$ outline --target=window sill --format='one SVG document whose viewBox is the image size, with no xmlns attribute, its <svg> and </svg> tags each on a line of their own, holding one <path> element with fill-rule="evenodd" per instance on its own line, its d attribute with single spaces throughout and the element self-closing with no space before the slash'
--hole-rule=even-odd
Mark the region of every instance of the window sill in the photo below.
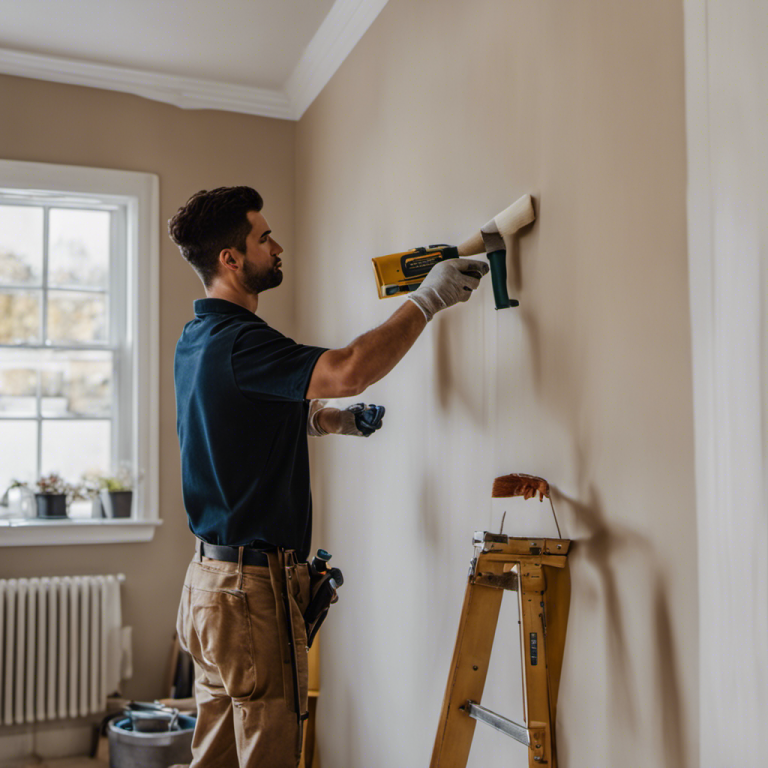
<svg viewBox="0 0 768 768">
<path fill-rule="evenodd" d="M 163 523 L 159 520 L 144 520 L 114 519 L 102 520 L 94 519 L 72 520 L 22 520 L 0 520 L 0 547 L 9 546 L 35 546 L 146 542 L 152 540 L 156 528 Z"/>
</svg>

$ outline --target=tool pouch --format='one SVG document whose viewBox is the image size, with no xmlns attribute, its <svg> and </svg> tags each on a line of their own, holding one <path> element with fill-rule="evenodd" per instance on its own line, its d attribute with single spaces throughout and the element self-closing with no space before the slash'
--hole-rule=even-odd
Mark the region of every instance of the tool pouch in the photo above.
<svg viewBox="0 0 768 768">
<path fill-rule="evenodd" d="M 322 572 L 310 565 L 309 569 L 310 583 L 310 601 L 304 612 L 304 619 L 307 637 L 307 647 L 311 647 L 314 638 L 327 615 L 331 604 L 338 601 L 337 589 L 343 584 L 343 575 L 339 568 L 330 568 Z"/>
<path fill-rule="evenodd" d="M 283 663 L 283 682 L 286 704 L 296 713 L 298 726 L 298 749 L 300 753 L 303 730 L 302 723 L 308 716 L 307 695 L 307 655 L 301 625 L 303 607 L 309 603 L 310 589 L 306 563 L 297 563 L 295 552 L 279 549 L 267 553 L 270 576 L 275 596 L 278 625 Z"/>
</svg>

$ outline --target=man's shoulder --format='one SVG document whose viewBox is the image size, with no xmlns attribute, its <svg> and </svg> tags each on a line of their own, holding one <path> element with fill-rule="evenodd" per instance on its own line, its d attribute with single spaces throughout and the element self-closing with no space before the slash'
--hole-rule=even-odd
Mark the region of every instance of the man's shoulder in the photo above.
<svg viewBox="0 0 768 768">
<path fill-rule="evenodd" d="M 252 313 L 224 314 L 217 314 L 211 313 L 202 316 L 198 315 L 185 324 L 182 335 L 207 335 L 214 336 L 219 334 L 248 332 L 252 331 L 274 333 L 279 333 L 261 318 Z"/>
<path fill-rule="evenodd" d="M 184 351 L 191 353 L 198 353 L 205 349 L 236 344 L 243 335 L 262 334 L 271 330 L 264 322 L 254 316 L 250 317 L 244 314 L 240 315 L 210 315 L 196 316 L 185 324 L 176 345 L 176 353 Z"/>
<path fill-rule="evenodd" d="M 255 314 L 249 317 L 244 315 L 238 316 L 236 321 L 232 326 L 237 332 L 237 342 L 244 338 L 248 338 L 256 340 L 274 338 L 285 338 L 284 334 L 272 326 L 266 321 Z"/>
</svg>

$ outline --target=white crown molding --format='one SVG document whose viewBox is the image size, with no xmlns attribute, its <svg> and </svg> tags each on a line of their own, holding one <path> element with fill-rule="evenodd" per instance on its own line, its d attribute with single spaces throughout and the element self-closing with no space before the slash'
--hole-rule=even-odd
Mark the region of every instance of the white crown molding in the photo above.
<svg viewBox="0 0 768 768">
<path fill-rule="evenodd" d="M 187 109 L 215 109 L 282 119 L 293 119 L 293 112 L 285 94 L 279 91 L 195 79 L 36 54 L 0 49 L 0 73 L 4 74 L 124 92 Z"/>
<path fill-rule="evenodd" d="M 129 93 L 186 109 L 214 109 L 289 120 L 298 120 L 322 90 L 386 5 L 388 0 L 337 0 L 308 45 L 286 83 L 283 91 L 243 86 L 197 79 L 0 48 L 0 74 L 4 74 Z"/>
<path fill-rule="evenodd" d="M 295 119 L 299 120 L 381 12 L 389 0 L 336 0 L 329 13 L 304 51 L 293 72 L 286 82 L 285 88 Z"/>
</svg>

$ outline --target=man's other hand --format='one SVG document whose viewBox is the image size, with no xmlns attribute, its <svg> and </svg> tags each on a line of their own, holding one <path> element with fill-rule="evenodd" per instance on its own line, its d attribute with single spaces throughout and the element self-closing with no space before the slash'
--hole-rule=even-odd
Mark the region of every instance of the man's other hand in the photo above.
<svg viewBox="0 0 768 768">
<path fill-rule="evenodd" d="M 368 437 L 382 426 L 385 413 L 385 407 L 373 404 L 357 403 L 340 412 L 341 420 L 341 428 L 338 434 Z"/>
<path fill-rule="evenodd" d="M 318 437 L 330 434 L 337 434 L 368 437 L 382 426 L 385 408 L 381 406 L 372 404 L 358 403 L 341 410 L 331 407 L 326 407 L 327 400 L 315 399 L 310 402 L 308 425 L 308 436 Z"/>
</svg>

